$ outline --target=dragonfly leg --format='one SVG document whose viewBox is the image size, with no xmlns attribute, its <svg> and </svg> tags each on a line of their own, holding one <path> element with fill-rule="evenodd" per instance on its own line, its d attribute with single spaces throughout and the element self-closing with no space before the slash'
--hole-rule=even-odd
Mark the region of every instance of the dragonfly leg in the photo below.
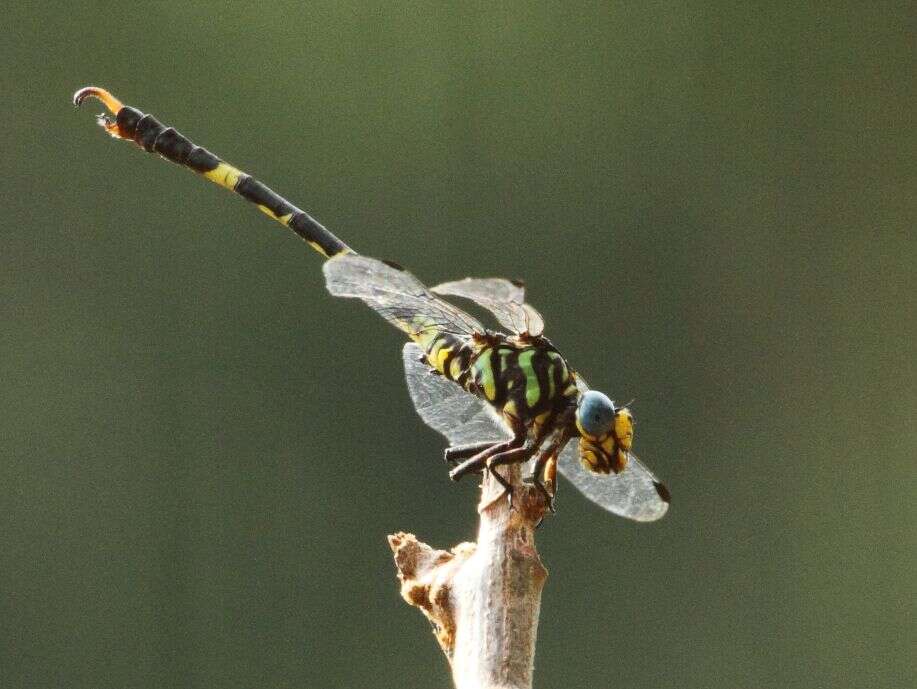
<svg viewBox="0 0 917 689">
<path fill-rule="evenodd" d="M 514 438 L 504 441 L 485 445 L 484 449 L 467 459 L 450 471 L 450 478 L 456 481 L 470 473 L 477 473 L 483 470 L 491 457 L 519 448 L 525 444 L 527 433 L 525 425 L 519 424 L 517 428 L 513 429 Z"/>
<path fill-rule="evenodd" d="M 450 471 L 450 478 L 455 481 L 459 480 L 466 475 L 472 473 L 480 473 L 485 467 L 490 457 L 494 455 L 519 445 L 522 441 L 516 442 L 516 438 L 487 446 L 484 450 L 467 459 Z"/>
<path fill-rule="evenodd" d="M 484 442 L 448 447 L 444 452 L 444 458 L 447 463 L 453 464 L 471 457 L 498 444 L 500 441 L 488 441 Z"/>
<path fill-rule="evenodd" d="M 548 491 L 542 479 L 542 475 L 549 460 L 553 457 L 548 453 L 543 453 L 536 461 L 531 475 L 529 479 L 543 495 L 545 499 L 548 508 L 552 514 L 556 513 L 554 501 L 555 496 Z"/>
<path fill-rule="evenodd" d="M 536 444 L 530 440 L 524 443 L 522 447 L 511 448 L 493 455 L 488 458 L 485 465 L 490 474 L 499 482 L 504 489 L 505 493 L 510 496 L 510 505 L 512 506 L 513 487 L 505 478 L 496 471 L 496 467 L 510 464 L 527 462 L 536 450 Z"/>
</svg>

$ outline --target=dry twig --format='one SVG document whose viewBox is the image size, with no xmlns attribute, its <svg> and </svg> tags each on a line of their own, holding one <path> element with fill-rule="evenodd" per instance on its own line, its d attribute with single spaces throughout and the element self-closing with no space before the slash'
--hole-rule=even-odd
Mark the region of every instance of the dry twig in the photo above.
<svg viewBox="0 0 917 689">
<path fill-rule="evenodd" d="M 515 487 L 512 510 L 498 483 L 485 476 L 478 510 L 480 519 L 477 543 L 463 543 L 448 551 L 436 550 L 417 540 L 413 534 L 398 533 L 388 537 L 394 554 L 403 597 L 408 603 L 421 609 L 434 626 L 434 633 L 451 666 L 456 689 L 530 689 L 542 588 L 547 575 L 534 545 L 534 529 L 544 515 L 546 504 L 540 492 L 521 482 L 519 465 L 507 468 L 505 475 Z"/>
</svg>

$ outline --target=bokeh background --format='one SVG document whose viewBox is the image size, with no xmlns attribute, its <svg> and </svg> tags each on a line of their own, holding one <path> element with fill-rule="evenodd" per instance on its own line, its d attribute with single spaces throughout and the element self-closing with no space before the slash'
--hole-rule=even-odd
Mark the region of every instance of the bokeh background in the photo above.
<svg viewBox="0 0 917 689">
<path fill-rule="evenodd" d="M 636 396 L 639 453 L 673 489 L 673 510 L 660 524 L 636 525 L 606 515 L 568 489 L 538 539 L 549 573 L 540 626 L 535 687 L 907 687 L 915 683 L 915 516 L 915 80 L 913 14 L 906 4 L 725 3 L 475 4 L 452 10 L 438 3 L 161 3 L 140 6 L 93 3 L 10 4 L 0 30 L 3 188 L 0 242 L 0 687 L 450 687 L 447 670 L 424 619 L 400 600 L 385 535 L 406 529 L 441 547 L 474 537 L 476 486 L 450 484 L 440 458 L 443 442 L 414 415 L 401 375 L 401 337 L 359 303 L 330 299 L 323 290 L 319 256 L 250 207 L 184 171 L 104 136 L 92 123 L 97 104 L 76 112 L 68 103 L 75 88 L 97 82 L 261 178 L 311 212 L 361 252 L 399 261 L 429 283 L 471 275 L 524 277 L 555 342 L 592 383 L 622 401 Z"/>
</svg>

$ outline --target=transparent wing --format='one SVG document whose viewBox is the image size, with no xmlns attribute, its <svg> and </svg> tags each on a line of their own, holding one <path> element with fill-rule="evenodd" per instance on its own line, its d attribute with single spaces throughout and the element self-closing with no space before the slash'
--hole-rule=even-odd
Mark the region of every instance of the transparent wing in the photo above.
<svg viewBox="0 0 917 689">
<path fill-rule="evenodd" d="M 415 337 L 431 331 L 452 333 L 461 336 L 468 336 L 475 332 L 484 332 L 484 327 L 472 316 L 439 298 L 407 271 L 379 260 L 358 255 L 348 254 L 334 257 L 326 261 L 323 266 L 327 289 L 333 296 L 359 298 L 398 328 Z"/>
<path fill-rule="evenodd" d="M 630 453 L 627 468 L 619 474 L 596 474 L 584 468 L 580 463 L 578 443 L 572 440 L 559 455 L 558 468 L 561 474 L 589 499 L 608 511 L 623 517 L 638 521 L 653 521 L 659 519 L 666 513 L 669 503 L 668 492 L 647 467 L 640 462 L 634 454 Z"/>
<path fill-rule="evenodd" d="M 431 374 L 429 365 L 421 361 L 423 351 L 413 343 L 406 343 L 403 349 L 403 360 L 407 384 L 411 398 L 418 413 L 426 424 L 446 437 L 453 446 L 489 441 L 501 441 L 509 438 L 511 434 L 496 418 L 486 403 L 462 389 L 456 384 L 438 375 Z"/>
<path fill-rule="evenodd" d="M 433 292 L 442 295 L 458 296 L 472 300 L 492 313 L 501 325 L 516 334 L 528 333 L 533 336 L 541 335 L 544 329 L 543 319 L 536 309 L 524 302 L 524 289 L 521 285 L 502 278 L 490 278 L 480 279 L 467 278 L 457 281 L 443 283 L 432 288 Z"/>
<path fill-rule="evenodd" d="M 670 497 L 666 488 L 633 453 L 629 453 L 627 468 L 619 474 L 597 474 L 583 467 L 580 461 L 578 444 L 575 440 L 568 443 L 559 456 L 558 467 L 560 473 L 588 498 L 603 508 L 615 514 L 638 521 L 653 521 L 662 517 L 667 511 Z M 576 384 L 581 393 L 590 388 L 581 375 L 575 373 Z"/>
</svg>

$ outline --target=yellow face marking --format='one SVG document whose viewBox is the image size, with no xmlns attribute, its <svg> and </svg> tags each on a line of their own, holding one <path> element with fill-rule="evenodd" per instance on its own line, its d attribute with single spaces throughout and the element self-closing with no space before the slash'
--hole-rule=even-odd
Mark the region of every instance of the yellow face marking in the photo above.
<svg viewBox="0 0 917 689">
<path fill-rule="evenodd" d="M 210 171 L 203 173 L 203 176 L 209 180 L 232 191 L 233 191 L 238 183 L 240 178 L 244 173 L 232 166 L 222 161 L 217 167 Z"/>
<path fill-rule="evenodd" d="M 600 444 L 602 449 L 605 453 L 610 455 L 615 451 L 616 441 L 613 435 L 609 434 L 602 440 Z"/>
<path fill-rule="evenodd" d="M 623 446 L 623 442 L 610 432 L 599 444 L 603 457 L 607 458 L 607 462 L 614 473 L 620 473 L 626 467 L 628 460 L 627 450 Z M 603 473 L 608 473 L 606 468 Z"/>
<path fill-rule="evenodd" d="M 614 422 L 614 434 L 622 448 L 629 451 L 632 446 L 634 431 L 634 424 L 633 417 L 627 408 L 623 408 L 615 415 Z"/>
<path fill-rule="evenodd" d="M 595 452 L 589 449 L 583 449 L 582 444 L 581 446 L 580 457 L 581 463 L 585 469 L 595 472 L 599 471 L 598 464 Z"/>
<path fill-rule="evenodd" d="M 620 471 L 617 467 L 620 460 L 613 457 L 620 451 L 616 448 L 614 438 L 608 435 L 600 444 L 586 438 L 581 438 L 579 444 L 581 465 L 594 473 L 607 474 L 611 471 Z"/>
</svg>

